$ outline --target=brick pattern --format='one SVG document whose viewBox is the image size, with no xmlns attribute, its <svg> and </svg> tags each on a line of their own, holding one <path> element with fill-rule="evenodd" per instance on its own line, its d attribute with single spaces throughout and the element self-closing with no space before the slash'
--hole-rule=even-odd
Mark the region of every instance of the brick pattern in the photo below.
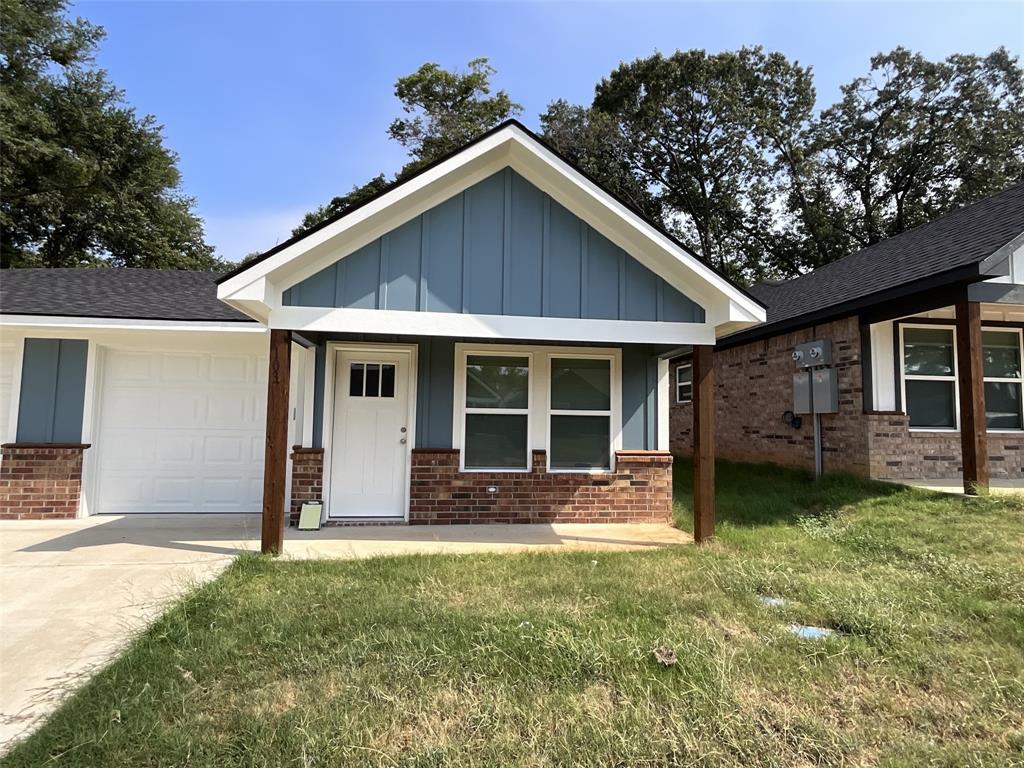
<svg viewBox="0 0 1024 768">
<path fill-rule="evenodd" d="M 767 462 L 799 468 L 814 468 L 813 420 L 805 416 L 798 430 L 782 422 L 783 413 L 792 409 L 792 375 L 796 370 L 790 354 L 795 345 L 823 337 L 832 339 L 833 362 L 838 378 L 840 412 L 822 416 L 824 463 L 827 469 L 868 475 L 867 440 L 863 419 L 863 396 L 860 359 L 860 336 L 856 318 L 849 318 L 715 352 L 716 455 L 729 460 L 745 462 Z M 674 454 L 689 455 L 692 451 L 692 407 L 688 404 L 675 404 L 674 393 L 670 413 L 670 446 Z"/>
<path fill-rule="evenodd" d="M 866 416 L 870 449 L 871 476 L 878 479 L 912 479 L 933 480 L 962 477 L 961 440 L 959 432 L 911 432 L 908 427 L 908 417 L 902 413 L 874 413 Z M 1009 433 L 990 433 L 988 439 L 990 477 L 997 479 L 1019 479 L 1024 477 L 1024 435 Z"/>
<path fill-rule="evenodd" d="M 289 514 L 290 524 L 294 526 L 298 524 L 302 503 L 308 501 L 323 500 L 323 478 L 324 448 L 304 448 L 300 446 L 294 446 L 292 451 L 291 494 Z"/>
<path fill-rule="evenodd" d="M 0 447 L 0 519 L 14 520 L 23 519 L 67 519 L 76 517 L 80 508 L 83 453 L 89 445 L 47 445 L 7 444 Z"/>
<path fill-rule="evenodd" d="M 843 471 L 879 479 L 907 480 L 948 479 L 962 476 L 960 433 L 910 432 L 905 413 L 864 412 L 858 317 L 852 317 L 715 352 L 716 396 L 716 454 L 728 461 L 765 462 L 813 470 L 813 417 L 805 416 L 799 430 L 783 424 L 782 413 L 792 408 L 792 347 L 819 337 L 833 339 L 833 362 L 838 374 L 840 413 L 822 416 L 823 464 L 825 471 Z M 1024 474 L 1024 434 L 989 434 L 989 467 L 992 478 L 1021 478 Z M 670 413 L 670 447 L 677 456 L 692 453 L 692 406 L 675 404 L 673 391 Z"/>
<path fill-rule="evenodd" d="M 616 454 L 616 467 L 613 473 L 551 473 L 546 470 L 546 451 L 534 451 L 530 472 L 460 472 L 458 450 L 418 449 L 412 452 L 411 500 L 409 520 L 411 524 L 501 523 L 538 523 L 569 522 L 584 523 L 663 522 L 672 518 L 672 458 L 670 453 L 657 451 L 621 451 Z"/>
</svg>

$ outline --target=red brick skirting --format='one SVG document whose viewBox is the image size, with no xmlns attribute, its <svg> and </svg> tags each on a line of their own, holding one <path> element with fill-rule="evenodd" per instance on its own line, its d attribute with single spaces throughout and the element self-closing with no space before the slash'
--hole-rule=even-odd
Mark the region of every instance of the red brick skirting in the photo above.
<svg viewBox="0 0 1024 768">
<path fill-rule="evenodd" d="M 672 457 L 668 452 L 648 451 L 621 451 L 616 453 L 616 467 L 613 473 L 551 473 L 546 470 L 546 452 L 534 450 L 531 472 L 459 472 L 459 451 L 439 449 L 412 450 L 410 524 L 579 522 L 585 523 L 664 522 L 672 517 Z"/>
<path fill-rule="evenodd" d="M 76 517 L 80 507 L 83 452 L 90 446 L 81 444 L 21 444 L 13 443 L 0 446 L 0 519 L 66 519 Z"/>
<path fill-rule="evenodd" d="M 289 519 L 292 525 L 298 524 L 302 503 L 308 501 L 323 500 L 323 476 L 324 448 L 306 448 L 295 446 L 291 455 L 292 462 L 291 485 L 291 498 Z"/>
</svg>

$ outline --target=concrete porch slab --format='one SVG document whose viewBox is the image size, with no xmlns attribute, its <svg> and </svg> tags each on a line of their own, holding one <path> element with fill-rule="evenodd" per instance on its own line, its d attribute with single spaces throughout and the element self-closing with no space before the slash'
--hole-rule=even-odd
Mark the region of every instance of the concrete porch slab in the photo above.
<svg viewBox="0 0 1024 768">
<path fill-rule="evenodd" d="M 59 705 L 63 698 L 124 647 L 132 636 L 159 615 L 165 605 L 191 587 L 216 577 L 241 551 L 259 551 L 260 517 L 255 515 L 140 515 L 96 517 L 65 521 L 0 521 L 0 747 L 26 734 Z M 611 524 L 497 525 L 331 527 L 315 532 L 285 531 L 285 558 L 362 558 L 387 555 L 443 553 L 450 554 L 555 550 L 632 550 L 691 542 L 690 534 L 659 524 Z"/>
<path fill-rule="evenodd" d="M 964 495 L 963 480 L 959 478 L 948 479 L 913 481 L 886 480 L 886 482 L 945 493 Z M 1024 494 L 1024 479 L 1015 480 L 1001 479 L 995 479 L 990 481 L 990 492 L 994 494 Z"/>
</svg>

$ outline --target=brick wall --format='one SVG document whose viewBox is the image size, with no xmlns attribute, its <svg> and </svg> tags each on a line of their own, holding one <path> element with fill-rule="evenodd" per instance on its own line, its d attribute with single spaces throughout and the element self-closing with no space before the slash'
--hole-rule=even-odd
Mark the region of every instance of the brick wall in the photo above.
<svg viewBox="0 0 1024 768">
<path fill-rule="evenodd" d="M 908 429 L 906 413 L 873 413 L 866 416 L 871 460 L 871 476 L 878 479 L 918 479 L 925 480 L 958 478 L 962 475 L 961 450 L 961 438 L 959 432 L 912 432 Z M 1024 477 L 1024 435 L 1005 433 L 990 433 L 988 439 L 990 477 L 997 479 L 1019 479 Z"/>
<path fill-rule="evenodd" d="M 306 448 L 295 445 L 291 454 L 292 466 L 291 479 L 290 522 L 293 526 L 298 524 L 302 503 L 308 501 L 323 501 L 323 476 L 324 448 Z"/>
<path fill-rule="evenodd" d="M 4 444 L 0 450 L 0 519 L 66 519 L 76 517 L 80 508 L 83 453 L 88 445 L 39 444 Z"/>
<path fill-rule="evenodd" d="M 631 522 L 664 522 L 672 517 L 672 458 L 669 453 L 656 451 L 621 451 L 616 454 L 616 470 L 612 473 L 550 473 L 546 471 L 546 452 L 534 450 L 531 472 L 460 472 L 458 450 L 415 449 L 412 453 L 411 500 L 409 522 L 413 524 L 438 524 L 500 522 L 511 523 L 589 522 L 600 523 Z"/>
<path fill-rule="evenodd" d="M 769 462 L 787 466 L 813 469 L 814 463 L 813 419 L 805 416 L 798 430 L 783 422 L 783 413 L 792 409 L 792 375 L 796 370 L 790 355 L 794 346 L 820 338 L 832 338 L 833 367 L 837 370 L 840 412 L 822 416 L 823 461 L 827 469 L 865 475 L 869 472 L 866 431 L 863 416 L 863 395 L 860 358 L 860 335 L 856 318 L 849 318 L 715 352 L 716 454 L 721 458 L 745 462 Z M 692 407 L 676 404 L 674 386 L 670 413 L 671 451 L 681 456 L 692 453 Z M 674 365 L 671 382 L 675 381 Z"/>
<path fill-rule="evenodd" d="M 833 363 L 838 375 L 839 413 L 822 416 L 823 464 L 825 471 L 843 471 L 879 479 L 910 480 L 949 479 L 962 476 L 960 433 L 910 432 L 905 413 L 864 412 L 858 317 L 853 317 L 715 352 L 716 455 L 724 459 L 747 462 L 767 462 L 811 470 L 814 466 L 813 417 L 805 416 L 799 430 L 782 423 L 782 413 L 792 408 L 792 375 L 796 369 L 791 358 L 793 346 L 819 338 L 832 338 Z M 992 478 L 1021 478 L 1024 474 L 1024 435 L 989 433 L 989 467 Z M 673 385 L 670 413 L 671 451 L 681 456 L 692 453 L 692 407 L 675 403 L 675 365 L 671 373 Z"/>
</svg>

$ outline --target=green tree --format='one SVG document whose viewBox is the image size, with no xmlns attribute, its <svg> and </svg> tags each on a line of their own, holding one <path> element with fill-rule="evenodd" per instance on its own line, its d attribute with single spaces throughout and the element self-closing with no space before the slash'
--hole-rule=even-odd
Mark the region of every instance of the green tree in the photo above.
<svg viewBox="0 0 1024 768">
<path fill-rule="evenodd" d="M 496 71 L 484 57 L 470 61 L 466 72 L 454 72 L 443 69 L 437 63 L 426 63 L 415 72 L 396 80 L 395 93 L 408 117 L 395 119 L 388 128 L 388 135 L 407 149 L 409 160 L 390 182 L 382 173 L 363 185 L 355 185 L 348 194 L 337 197 L 305 215 L 300 225 L 292 233 L 296 235 L 378 193 L 390 185 L 407 177 L 426 165 L 459 148 L 479 135 L 521 112 L 521 106 L 513 101 L 503 89 L 492 94 L 490 80 Z"/>
<path fill-rule="evenodd" d="M 0 0 L 4 22 L 0 30 L 0 195 L 0 260 L 3 266 L 38 266 L 57 267 L 99 265 L 207 269 L 221 266 L 204 240 L 202 224 L 193 211 L 194 201 L 181 193 L 177 157 L 164 146 L 160 127 L 152 116 L 139 117 L 102 71 L 92 67 L 92 56 L 103 30 L 80 19 L 67 20 L 65 0 Z"/>
<path fill-rule="evenodd" d="M 794 246 L 802 244 L 794 221 L 781 227 L 774 210 L 780 194 L 792 192 L 786 166 L 795 166 L 806 172 L 805 158 L 801 148 L 814 97 L 810 70 L 788 61 L 780 54 L 766 54 L 759 48 L 745 48 L 738 51 L 709 54 L 701 50 L 680 51 L 670 56 L 658 54 L 621 65 L 597 86 L 593 108 L 615 118 L 622 135 L 621 147 L 635 176 L 660 204 L 664 221 L 711 264 L 738 279 L 752 281 L 790 270 L 780 268 L 780 253 L 793 262 Z"/>
<path fill-rule="evenodd" d="M 1001 47 L 986 57 L 958 54 L 936 63 L 903 48 L 872 57 L 870 73 L 842 87 L 842 100 L 823 111 L 816 129 L 818 149 L 824 157 L 827 184 L 837 191 L 836 198 L 851 214 L 847 233 L 857 245 L 866 246 L 930 220 L 958 206 L 993 193 L 1024 177 L 1024 78 L 1018 60 Z"/>
</svg>

